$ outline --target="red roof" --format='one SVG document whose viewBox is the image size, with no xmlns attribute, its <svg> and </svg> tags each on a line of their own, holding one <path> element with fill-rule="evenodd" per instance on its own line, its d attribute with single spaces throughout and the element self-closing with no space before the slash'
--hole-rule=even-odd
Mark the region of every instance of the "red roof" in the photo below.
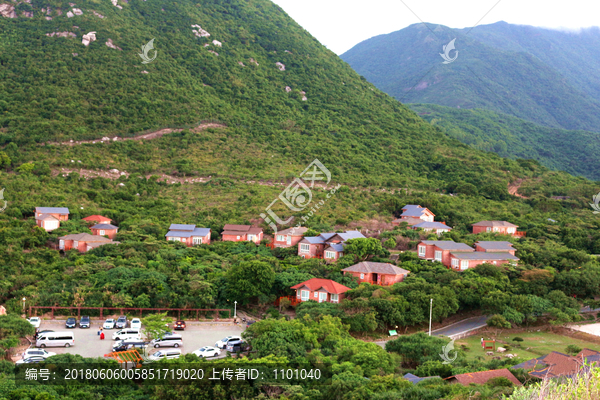
<svg viewBox="0 0 600 400">
<path fill-rule="evenodd" d="M 479 384 L 484 384 L 491 379 L 499 377 L 504 377 L 511 381 L 514 385 L 519 386 L 523 386 L 520 382 L 508 369 L 504 368 L 505 369 L 492 370 L 469 373 L 461 374 L 445 378 L 450 381 L 456 381 L 462 385 L 467 386 L 472 383 Z"/>
<path fill-rule="evenodd" d="M 110 218 L 99 215 L 93 215 L 83 218 L 84 221 L 92 222 L 95 221 L 101 222 L 102 221 L 112 221 Z"/>
<path fill-rule="evenodd" d="M 336 294 L 341 294 L 351 289 L 332 280 L 329 279 L 313 278 L 309 280 L 296 285 L 291 287 L 291 289 L 298 289 L 306 286 L 312 291 L 316 291 L 322 288 L 329 293 Z"/>
</svg>

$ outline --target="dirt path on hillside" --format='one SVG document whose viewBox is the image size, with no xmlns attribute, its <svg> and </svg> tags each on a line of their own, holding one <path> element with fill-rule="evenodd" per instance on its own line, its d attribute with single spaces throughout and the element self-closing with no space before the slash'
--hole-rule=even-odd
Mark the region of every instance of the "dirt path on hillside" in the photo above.
<svg viewBox="0 0 600 400">
<path fill-rule="evenodd" d="M 515 181 L 511 183 L 508 184 L 508 190 L 509 194 L 522 198 L 526 199 L 529 198 L 518 193 L 518 190 L 521 186 L 523 182 L 523 178 L 520 178 Z"/>
<path fill-rule="evenodd" d="M 137 140 L 149 140 L 161 137 L 166 134 L 183 131 L 183 129 L 177 128 L 167 128 L 155 131 L 149 133 L 127 138 L 123 138 L 116 136 L 111 138 L 107 137 L 104 137 L 100 139 L 92 140 L 87 140 L 77 141 L 71 140 L 67 142 L 48 142 L 41 144 L 43 145 L 47 144 L 56 145 L 67 145 L 72 146 L 82 144 L 108 143 L 112 141 Z M 202 123 L 189 131 L 196 133 L 209 128 L 222 128 L 227 126 L 219 123 L 210 123 Z"/>
</svg>

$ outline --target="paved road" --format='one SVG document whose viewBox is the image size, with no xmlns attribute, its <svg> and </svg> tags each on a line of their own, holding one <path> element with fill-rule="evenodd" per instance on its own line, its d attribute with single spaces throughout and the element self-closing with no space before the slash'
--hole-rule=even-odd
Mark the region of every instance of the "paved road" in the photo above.
<svg viewBox="0 0 600 400">
<path fill-rule="evenodd" d="M 97 333 L 99 328 L 104 322 L 104 320 L 92 320 L 91 329 L 83 329 L 79 328 L 71 329 L 65 329 L 65 320 L 44 320 L 40 327 L 42 330 L 49 329 L 56 331 L 73 331 L 75 335 L 75 345 L 70 348 L 48 348 L 48 350 L 60 354 L 69 353 L 74 354 L 78 354 L 84 357 L 102 357 L 112 351 L 112 346 L 116 342 L 112 340 L 112 334 L 118 330 L 105 330 L 105 340 L 101 341 Z M 233 323 L 221 322 L 206 322 L 186 321 L 187 326 L 185 331 L 175 331 L 182 335 L 184 345 L 180 348 L 184 354 L 193 352 L 199 348 L 207 345 L 212 346 L 219 340 L 230 335 L 239 335 L 243 332 L 245 325 L 234 325 Z M 148 348 L 150 354 L 161 349 Z"/>
<path fill-rule="evenodd" d="M 480 316 L 467 319 L 451 325 L 432 331 L 432 335 L 439 336 L 441 335 L 450 337 L 454 335 L 460 334 L 480 327 L 486 326 L 487 316 Z"/>
</svg>

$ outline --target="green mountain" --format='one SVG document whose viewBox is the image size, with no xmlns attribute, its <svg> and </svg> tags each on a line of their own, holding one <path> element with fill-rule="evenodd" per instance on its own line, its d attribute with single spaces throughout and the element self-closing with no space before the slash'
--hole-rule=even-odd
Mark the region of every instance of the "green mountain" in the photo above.
<svg viewBox="0 0 600 400">
<path fill-rule="evenodd" d="M 595 180 L 600 180 L 600 161 L 597 156 L 600 152 L 600 137 L 598 133 L 579 130 L 568 130 L 546 127 L 512 116 L 481 109 L 465 110 L 431 104 L 411 104 L 410 106 L 419 116 L 445 131 L 448 135 L 479 150 L 498 153 L 501 157 L 520 158 L 530 158 L 551 169 L 566 171 L 573 175 L 583 176 Z"/>
<path fill-rule="evenodd" d="M 583 52 L 576 60 L 596 60 L 588 67 L 593 70 L 598 64 L 596 55 L 587 55 L 597 47 L 598 30 L 587 31 L 580 35 L 571 35 L 571 41 L 579 41 L 580 45 L 565 53 L 568 42 L 558 49 L 530 41 L 527 47 L 512 45 L 498 46 L 498 42 L 504 43 L 501 32 L 487 35 L 485 41 L 478 38 L 485 36 L 486 27 L 478 27 L 479 36 L 467 30 L 453 30 L 445 26 L 430 24 L 416 24 L 396 32 L 371 38 L 359 44 L 340 57 L 347 62 L 359 73 L 382 90 L 405 103 L 430 103 L 459 108 L 483 108 L 511 115 L 550 127 L 599 131 L 600 113 L 600 100 L 593 85 L 585 85 L 583 81 L 598 82 L 596 72 L 587 78 L 572 78 L 584 74 L 581 67 L 567 75 L 563 72 L 571 67 L 571 63 L 553 63 L 552 54 L 559 53 L 561 58 L 569 58 L 569 53 Z M 445 65 L 440 55 L 442 47 L 454 39 L 458 56 L 454 62 Z M 531 32 L 516 32 L 508 39 L 509 43 L 519 43 L 521 36 L 536 36 Z M 556 41 L 566 34 L 556 31 Z M 536 53 L 528 50 L 540 45 Z M 543 30 L 547 36 L 553 31 Z M 452 50 L 448 56 L 452 57 L 456 54 Z M 546 52 L 547 57 L 539 58 Z"/>
</svg>

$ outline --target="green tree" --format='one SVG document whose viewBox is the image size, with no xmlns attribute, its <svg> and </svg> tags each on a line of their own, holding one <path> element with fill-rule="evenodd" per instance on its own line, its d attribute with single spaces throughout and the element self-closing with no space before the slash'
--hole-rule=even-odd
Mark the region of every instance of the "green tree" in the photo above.
<svg viewBox="0 0 600 400">
<path fill-rule="evenodd" d="M 448 342 L 446 340 L 433 336 L 429 336 L 422 332 L 414 334 L 403 336 L 391 341 L 387 342 L 385 347 L 386 351 L 396 353 L 402 355 L 402 365 L 406 368 L 415 368 L 427 361 L 439 361 L 439 355 Z"/>
<path fill-rule="evenodd" d="M 346 241 L 346 245 L 344 248 L 344 254 L 353 254 L 358 261 L 363 261 L 370 257 L 375 256 L 381 254 L 383 249 L 380 240 L 375 238 L 359 238 L 355 239 L 350 239 Z"/>
<path fill-rule="evenodd" d="M 275 274 L 272 266 L 264 261 L 246 261 L 240 263 L 229 270 L 227 274 L 227 291 L 228 295 L 232 300 L 236 300 L 243 305 L 244 305 L 256 300 L 264 302 L 268 300 L 268 296 L 271 291 L 271 288 L 275 279 Z"/>
<path fill-rule="evenodd" d="M 143 318 L 142 317 L 143 331 L 149 341 L 150 340 L 161 338 L 165 333 L 171 331 L 168 327 L 168 323 L 173 322 L 171 318 L 167 317 L 167 312 L 160 314 L 152 314 L 147 317 Z"/>
</svg>

